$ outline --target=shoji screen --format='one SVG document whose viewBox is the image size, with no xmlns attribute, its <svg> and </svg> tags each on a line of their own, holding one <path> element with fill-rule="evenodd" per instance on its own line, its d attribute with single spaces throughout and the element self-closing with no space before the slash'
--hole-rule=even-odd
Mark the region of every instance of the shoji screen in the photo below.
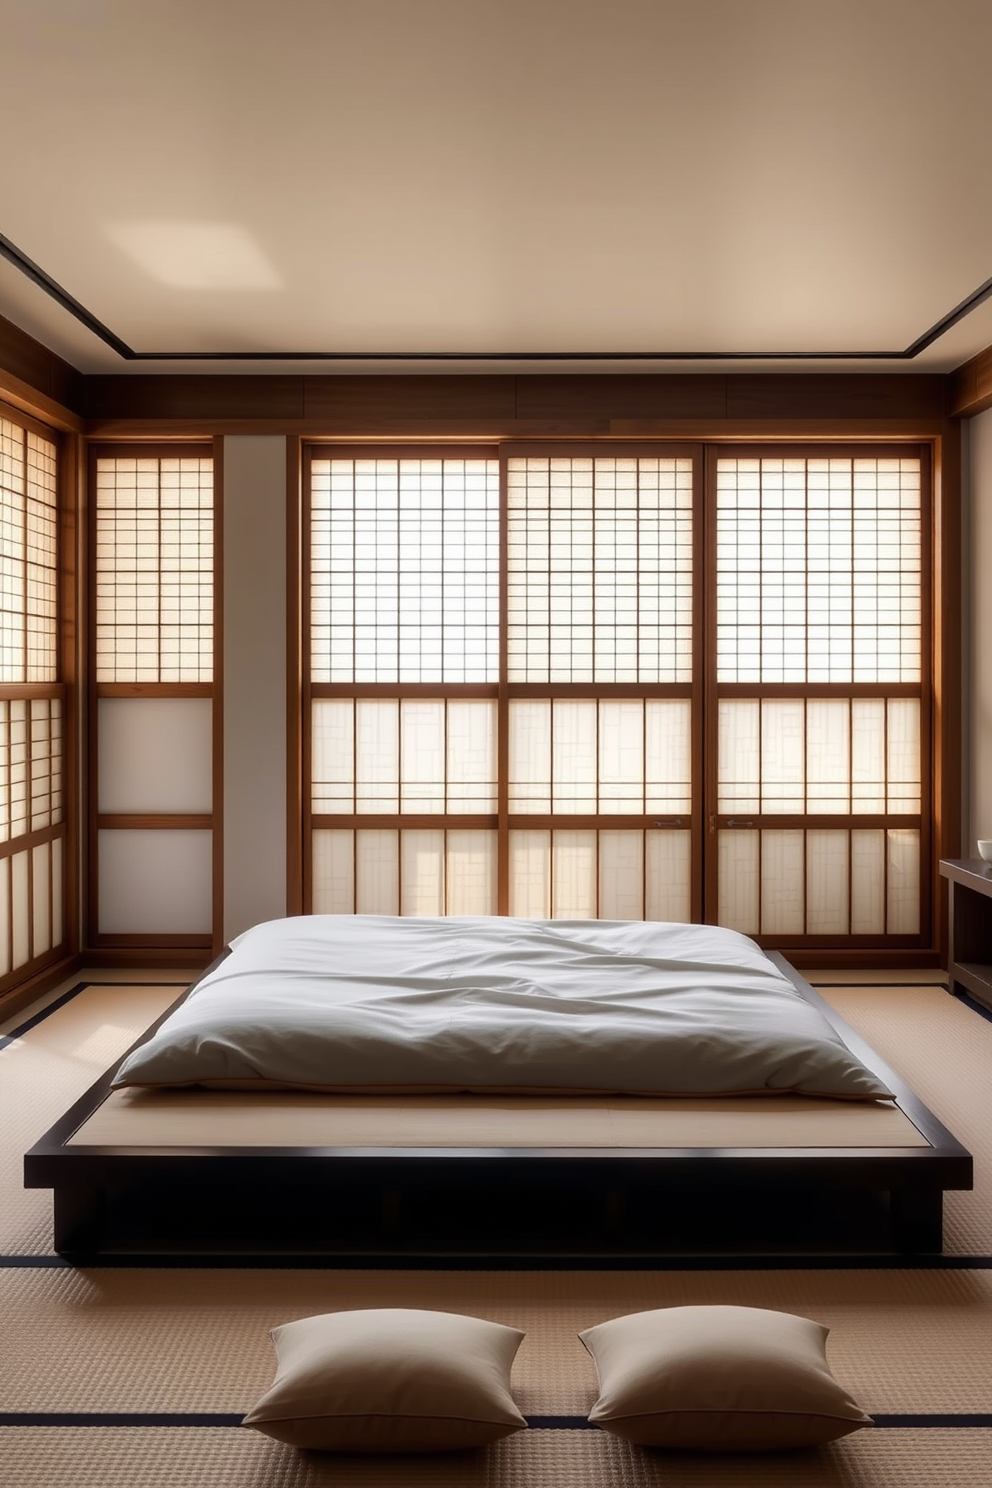
<svg viewBox="0 0 992 1488">
<path fill-rule="evenodd" d="M 529 917 L 689 920 L 701 902 L 694 886 L 693 819 L 698 788 L 696 569 L 697 560 L 696 475 L 699 463 L 692 450 L 506 453 L 506 623 L 508 871 L 508 912 Z"/>
<path fill-rule="evenodd" d="M 930 793 L 928 471 L 922 450 L 718 451 L 710 493 L 715 534 L 708 789 L 711 828 L 707 903 L 718 922 L 761 937 L 765 944 L 909 946 L 927 943 Z"/>
<path fill-rule="evenodd" d="M 108 447 L 94 448 L 91 467 L 92 572 L 91 723 L 91 847 L 90 912 L 91 938 L 99 946 L 209 948 L 214 930 L 215 544 L 214 462 L 210 446 Z"/>
<path fill-rule="evenodd" d="M 54 439 L 33 425 L 0 415 L 0 992 L 56 958 L 65 949 L 66 925 L 65 710 L 66 702 L 59 661 L 59 531 L 57 449 Z"/>
<path fill-rule="evenodd" d="M 498 909 L 497 720 L 499 665 L 499 465 L 490 452 L 368 454 L 312 451 L 309 466 L 310 518 L 309 738 L 310 903 L 316 913 L 490 914 Z"/>
<path fill-rule="evenodd" d="M 687 919 L 701 910 L 693 827 L 700 817 L 699 718 L 698 460 L 691 450 L 584 452 L 459 453 L 319 451 L 310 454 L 308 692 L 305 773 L 309 780 L 310 904 L 315 912 L 504 913 L 534 917 Z"/>
</svg>

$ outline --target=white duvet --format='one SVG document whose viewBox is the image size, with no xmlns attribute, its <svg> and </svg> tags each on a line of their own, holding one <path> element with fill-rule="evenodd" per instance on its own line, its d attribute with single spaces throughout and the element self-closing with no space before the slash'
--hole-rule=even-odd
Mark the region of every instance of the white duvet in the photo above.
<svg viewBox="0 0 992 1488">
<path fill-rule="evenodd" d="M 750 939 L 713 926 L 607 921 L 532 921 L 501 917 L 425 918 L 306 916 L 262 923 L 234 940 L 230 954 L 146 1042 L 124 1059 L 113 1085 L 204 1085 L 234 1088 L 294 1088 L 344 1092 L 547 1092 L 704 1095 L 781 1092 L 868 1100 L 890 1096 L 884 1084 L 853 1055 L 832 1027 Z"/>
</svg>

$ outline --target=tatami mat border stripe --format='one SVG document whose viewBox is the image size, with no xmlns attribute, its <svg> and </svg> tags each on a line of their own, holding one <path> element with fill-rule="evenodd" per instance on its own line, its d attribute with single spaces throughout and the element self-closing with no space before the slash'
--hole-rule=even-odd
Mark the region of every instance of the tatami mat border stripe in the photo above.
<svg viewBox="0 0 992 1488">
<path fill-rule="evenodd" d="M 629 1271 L 670 1272 L 870 1270 L 875 1271 L 918 1271 L 922 1270 L 975 1271 L 992 1270 L 992 1256 L 942 1255 L 832 1255 L 755 1257 L 751 1256 L 583 1256 L 579 1257 L 482 1255 L 474 1256 L 374 1255 L 366 1252 L 322 1258 L 303 1255 L 281 1254 L 235 1257 L 210 1255 L 114 1256 L 86 1259 L 85 1270 L 285 1270 L 296 1271 L 357 1270 L 468 1271 Z M 0 1269 L 79 1269 L 79 1264 L 56 1254 L 0 1255 Z"/>
<path fill-rule="evenodd" d="M 135 1412 L 121 1413 L 105 1412 L 2 1412 L 0 1416 L 0 1428 L 66 1428 L 93 1427 L 126 1429 L 155 1427 L 241 1429 L 243 1421 L 241 1413 L 155 1413 Z M 877 1415 L 873 1418 L 875 1429 L 992 1429 L 992 1413 L 984 1414 L 905 1414 Z M 600 1426 L 583 1416 L 534 1416 L 526 1418 L 528 1428 L 536 1430 L 600 1430 Z"/>
<path fill-rule="evenodd" d="M 0 1035 L 0 1051 L 4 1048 L 38 1026 L 50 1016 L 74 999 L 79 993 L 92 987 L 113 987 L 121 984 L 116 982 L 110 983 L 93 980 L 87 980 L 77 984 L 51 1002 L 7 1034 Z M 180 990 L 188 986 L 188 981 L 168 981 L 159 982 L 142 982 L 141 986 L 160 987 L 175 987 Z"/>
<path fill-rule="evenodd" d="M 820 979 L 816 979 L 810 983 L 817 989 L 851 990 L 853 988 L 864 986 L 874 990 L 878 988 L 895 988 L 902 989 L 923 987 L 928 988 L 936 987 L 949 991 L 947 980 L 935 980 L 931 982 L 896 980 L 883 982 L 874 980 L 870 982 L 861 983 L 848 981 L 842 982 L 832 982 Z"/>
</svg>

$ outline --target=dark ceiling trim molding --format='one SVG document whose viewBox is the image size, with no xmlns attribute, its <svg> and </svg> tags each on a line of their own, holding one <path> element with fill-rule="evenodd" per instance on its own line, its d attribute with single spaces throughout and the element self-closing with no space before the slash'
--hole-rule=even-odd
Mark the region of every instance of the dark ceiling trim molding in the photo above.
<svg viewBox="0 0 992 1488">
<path fill-rule="evenodd" d="M 557 363 L 595 362 L 606 363 L 761 361 L 905 361 L 913 359 L 992 296 L 992 278 L 988 279 L 903 350 L 798 352 L 682 351 L 646 352 L 319 352 L 310 351 L 162 352 L 137 351 L 127 344 L 5 236 L 0 233 L 0 254 L 68 313 L 127 362 L 335 362 L 494 363 L 498 362 Z"/>
<path fill-rule="evenodd" d="M 137 354 L 60 285 L 1 233 L 0 236 L 0 255 L 8 261 L 78 321 L 126 360 L 133 360 Z"/>
</svg>

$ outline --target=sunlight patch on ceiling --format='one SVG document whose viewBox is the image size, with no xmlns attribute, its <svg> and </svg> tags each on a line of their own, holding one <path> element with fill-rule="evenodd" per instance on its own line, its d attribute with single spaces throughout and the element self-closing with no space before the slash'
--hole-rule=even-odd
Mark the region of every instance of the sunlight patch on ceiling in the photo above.
<svg viewBox="0 0 992 1488">
<path fill-rule="evenodd" d="M 276 291 L 285 287 L 278 273 L 250 233 L 238 225 L 224 223 L 151 220 L 108 224 L 106 230 L 112 241 L 154 280 L 171 288 L 214 291 Z"/>
</svg>

